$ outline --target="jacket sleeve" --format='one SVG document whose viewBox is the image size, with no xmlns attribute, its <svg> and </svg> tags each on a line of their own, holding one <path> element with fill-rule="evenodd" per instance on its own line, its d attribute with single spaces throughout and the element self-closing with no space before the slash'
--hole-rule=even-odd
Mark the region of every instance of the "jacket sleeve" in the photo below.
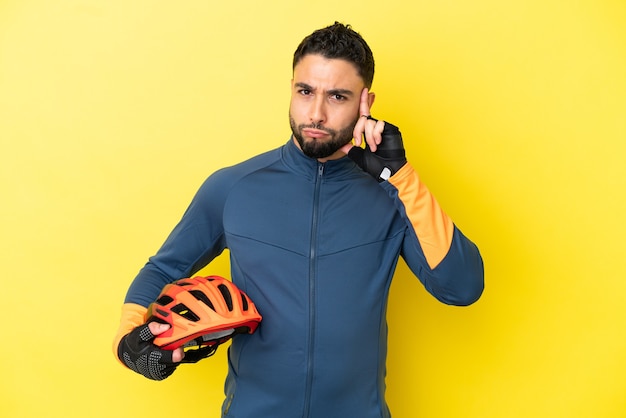
<svg viewBox="0 0 626 418">
<path fill-rule="evenodd" d="M 127 367 L 118 356 L 118 347 L 123 337 L 129 333 L 135 328 L 141 325 L 145 322 L 145 319 L 147 308 L 142 306 L 131 303 L 125 303 L 122 307 L 120 322 L 117 332 L 113 340 L 112 349 L 115 358 L 123 365 Z"/>
<path fill-rule="evenodd" d="M 425 185 L 421 182 L 417 173 L 408 162 L 383 185 L 394 199 L 397 208 L 406 221 L 408 226 L 401 254 L 409 267 L 434 297 L 446 304 L 462 306 L 471 304 L 480 298 L 484 287 L 484 272 L 482 258 L 476 245 L 463 235 L 443 210 Z"/>
<path fill-rule="evenodd" d="M 128 289 L 122 310 L 120 325 L 113 342 L 113 350 L 117 358 L 117 347 L 124 335 L 145 322 L 146 309 L 158 296 L 165 285 L 181 278 L 189 277 L 206 265 L 225 250 L 225 243 L 222 222 L 222 210 L 226 192 L 218 180 L 219 172 L 208 178 L 198 191 L 181 219 L 156 254 L 151 257 L 135 278 Z"/>
<path fill-rule="evenodd" d="M 173 281 L 190 276 L 205 266 L 222 252 L 225 248 L 225 244 L 222 220 L 224 193 L 219 186 L 215 173 L 205 181 L 196 194 L 180 221 L 175 227 L 157 253 L 151 257 L 132 282 L 126 296 L 125 303 L 134 303 L 146 307 L 156 299 L 165 285 Z"/>
</svg>

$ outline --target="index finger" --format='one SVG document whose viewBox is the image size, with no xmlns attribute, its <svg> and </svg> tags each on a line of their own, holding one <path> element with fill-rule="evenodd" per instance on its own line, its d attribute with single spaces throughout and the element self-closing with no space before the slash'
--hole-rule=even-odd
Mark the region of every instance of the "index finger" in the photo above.
<svg viewBox="0 0 626 418">
<path fill-rule="evenodd" d="M 353 137 L 355 141 L 356 146 L 360 146 L 362 142 L 362 137 L 365 130 L 367 119 L 370 115 L 369 96 L 369 90 L 365 87 L 362 91 L 359 100 L 359 117 L 354 127 L 353 133 Z"/>
<path fill-rule="evenodd" d="M 362 91 L 360 96 L 359 113 L 360 116 L 370 116 L 369 95 L 369 91 L 367 87 L 365 87 Z"/>
</svg>

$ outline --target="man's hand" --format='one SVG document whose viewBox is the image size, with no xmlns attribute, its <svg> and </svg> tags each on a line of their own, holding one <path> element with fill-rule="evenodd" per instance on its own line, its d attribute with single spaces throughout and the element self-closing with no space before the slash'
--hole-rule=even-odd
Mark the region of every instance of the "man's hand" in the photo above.
<svg viewBox="0 0 626 418">
<path fill-rule="evenodd" d="M 368 89 L 364 88 L 361 93 L 360 99 L 359 112 L 360 116 L 356 123 L 353 131 L 354 145 L 361 147 L 364 135 L 365 137 L 366 143 L 373 152 L 375 152 L 382 139 L 381 135 L 384 128 L 385 122 L 371 118 L 370 109 L 375 97 L 374 93 L 370 93 Z M 347 154 L 353 145 L 351 144 L 347 144 L 341 149 Z"/>
<path fill-rule="evenodd" d="M 353 133 L 355 145 L 347 144 L 341 149 L 364 170 L 380 182 L 387 180 L 407 163 L 401 133 L 396 126 L 372 118 L 369 112 L 371 105 L 370 95 L 367 89 L 363 89 L 360 100 L 360 117 L 355 126 Z M 361 148 L 363 135 L 366 142 L 365 149 Z"/>
<path fill-rule="evenodd" d="M 152 380 L 162 380 L 170 376 L 174 371 L 184 356 L 184 352 L 182 348 L 178 348 L 174 350 L 163 350 L 153 344 L 154 337 L 169 329 L 169 325 L 155 322 L 150 323 L 141 325 L 122 338 L 118 347 L 118 356 L 123 363 L 132 370 Z"/>
</svg>

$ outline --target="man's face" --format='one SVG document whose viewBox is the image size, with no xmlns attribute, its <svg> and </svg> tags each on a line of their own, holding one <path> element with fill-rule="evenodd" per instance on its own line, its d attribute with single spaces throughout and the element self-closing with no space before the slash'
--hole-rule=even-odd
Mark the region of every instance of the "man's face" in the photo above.
<svg viewBox="0 0 626 418">
<path fill-rule="evenodd" d="M 315 54 L 304 56 L 294 69 L 290 107 L 290 125 L 297 143 L 304 153 L 310 157 L 325 161 L 343 156 L 339 149 L 351 141 L 355 124 L 359 117 L 359 108 L 361 93 L 365 86 L 354 65 L 342 59 L 328 59 Z"/>
</svg>

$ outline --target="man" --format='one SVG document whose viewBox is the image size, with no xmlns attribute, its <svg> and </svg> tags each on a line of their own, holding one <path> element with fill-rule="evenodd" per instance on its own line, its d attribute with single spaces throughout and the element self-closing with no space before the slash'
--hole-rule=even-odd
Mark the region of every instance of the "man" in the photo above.
<svg viewBox="0 0 626 418">
<path fill-rule="evenodd" d="M 405 158 L 399 130 L 391 124 L 373 119 L 369 113 L 375 97 L 370 91 L 375 63 L 367 43 L 348 26 L 336 23 L 305 38 L 294 53 L 290 122 L 293 135 L 284 146 L 213 174 L 203 184 L 181 220 L 156 255 L 152 257 L 133 282 L 126 297 L 120 330 L 114 344 L 115 353 L 127 367 L 157 381 L 170 375 L 184 355 L 183 350 L 161 351 L 151 341 L 168 326 L 155 323 L 144 324 L 146 308 L 158 295 L 165 284 L 194 274 L 228 247 L 233 282 L 253 300 L 264 319 L 254 335 L 236 335 L 229 350 L 229 367 L 222 410 L 223 417 L 390 417 L 385 398 L 385 365 L 387 345 L 386 305 L 392 277 L 400 255 L 432 295 L 446 304 L 469 305 L 479 298 L 483 289 L 483 264 L 478 250 L 447 217 Z M 367 146 L 361 149 L 364 135 Z"/>
</svg>

